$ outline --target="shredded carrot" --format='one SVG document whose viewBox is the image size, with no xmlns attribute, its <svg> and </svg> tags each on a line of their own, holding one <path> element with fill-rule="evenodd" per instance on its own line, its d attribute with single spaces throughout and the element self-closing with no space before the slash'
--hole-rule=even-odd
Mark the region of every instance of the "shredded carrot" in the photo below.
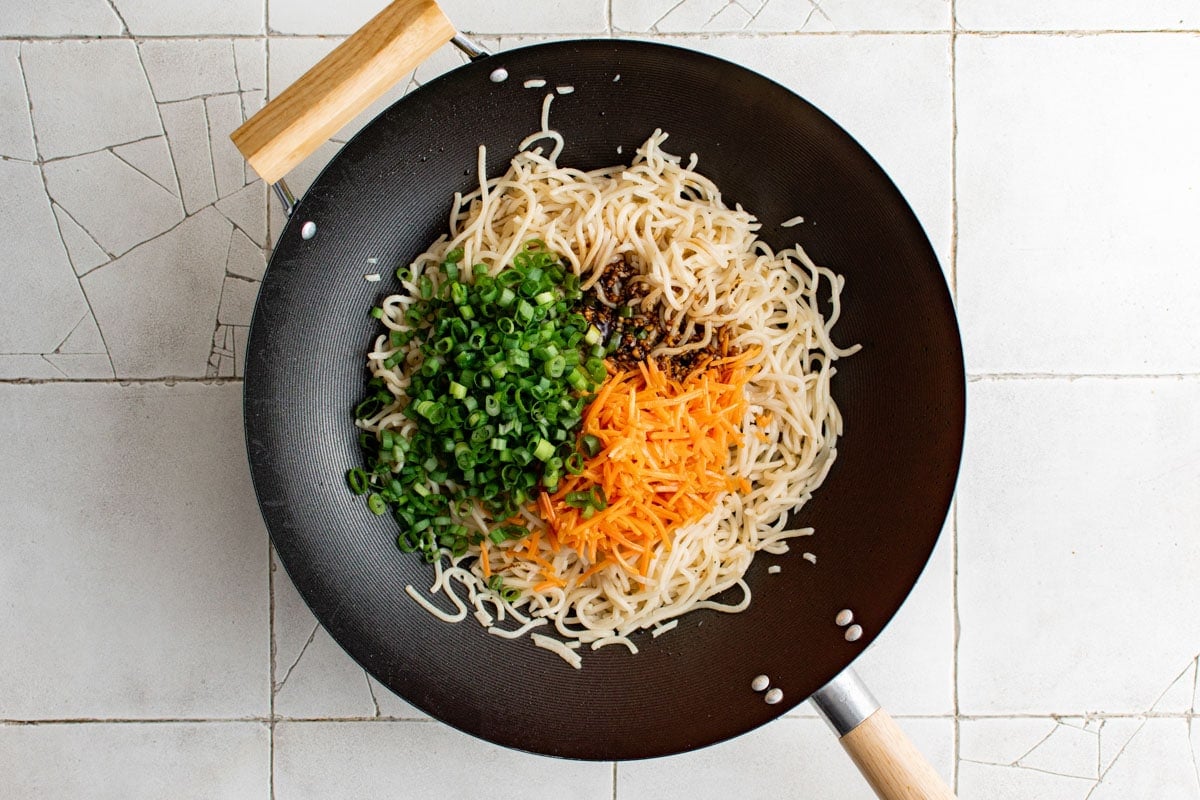
<svg viewBox="0 0 1200 800">
<path fill-rule="evenodd" d="M 726 471 L 732 449 L 741 443 L 741 428 L 747 406 L 743 388 L 753 373 L 746 365 L 752 350 L 716 359 L 690 373 L 683 382 L 670 379 L 651 360 L 637 369 L 610 375 L 585 413 L 582 432 L 599 438 L 603 449 L 587 461 L 581 474 L 564 477 L 554 495 L 538 497 L 538 510 L 547 522 L 550 541 L 573 548 L 592 564 L 583 576 L 590 576 L 603 564 L 616 563 L 632 574 L 646 575 L 655 553 L 671 547 L 673 530 L 696 521 L 713 509 L 722 492 L 750 489 L 745 479 L 732 479 Z M 603 488 L 609 505 L 585 518 L 582 510 L 566 503 L 566 494 L 597 486 Z M 534 560 L 535 549 L 525 548 L 524 557 Z M 544 571 L 548 583 L 556 577 Z"/>
<path fill-rule="evenodd" d="M 492 576 L 488 548 L 487 548 L 486 540 L 480 542 L 480 551 L 479 562 L 485 578 L 489 578 Z"/>
</svg>

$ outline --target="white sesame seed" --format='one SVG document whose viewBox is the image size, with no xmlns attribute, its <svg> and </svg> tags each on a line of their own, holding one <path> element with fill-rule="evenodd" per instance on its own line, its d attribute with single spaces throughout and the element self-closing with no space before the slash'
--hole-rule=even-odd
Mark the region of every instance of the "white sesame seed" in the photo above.
<svg viewBox="0 0 1200 800">
<path fill-rule="evenodd" d="M 373 273 L 371 274 L 367 274 L 363 276 L 365 281 L 372 282 L 377 282 L 381 279 L 381 275 L 378 273 Z"/>
<path fill-rule="evenodd" d="M 852 642 L 856 641 L 861 637 L 863 630 L 860 625 L 855 624 L 846 629 L 844 636 L 847 641 Z"/>
<path fill-rule="evenodd" d="M 779 574 L 782 568 L 778 565 L 772 565 L 768 567 L 768 574 Z"/>
<path fill-rule="evenodd" d="M 310 240 L 316 235 L 317 227 L 315 223 L 311 221 L 305 221 L 301 227 L 301 237 L 306 240 Z"/>
<path fill-rule="evenodd" d="M 777 688 L 773 688 L 765 694 L 764 699 L 766 703 L 771 705 L 778 704 L 783 698 L 783 693 L 781 689 Z"/>
<path fill-rule="evenodd" d="M 752 680 L 751 687 L 753 691 L 758 692 L 766 690 L 769 685 L 769 679 L 767 675 L 758 675 Z"/>
<path fill-rule="evenodd" d="M 850 624 L 853 620 L 853 612 L 849 609 L 842 609 L 836 616 L 835 621 L 838 626 L 844 627 Z"/>
<path fill-rule="evenodd" d="M 507 69 L 500 67 L 490 73 L 490 81 L 497 83 L 503 82 L 508 79 L 509 75 Z"/>
</svg>

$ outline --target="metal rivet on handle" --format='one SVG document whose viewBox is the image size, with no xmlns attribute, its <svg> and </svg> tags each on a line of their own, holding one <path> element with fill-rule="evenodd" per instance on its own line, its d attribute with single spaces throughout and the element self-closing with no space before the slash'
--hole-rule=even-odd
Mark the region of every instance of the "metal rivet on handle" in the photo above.
<svg viewBox="0 0 1200 800">
<path fill-rule="evenodd" d="M 509 75 L 508 71 L 505 68 L 501 67 L 492 71 L 490 75 L 490 79 L 492 82 L 499 83 L 508 79 Z"/>
<path fill-rule="evenodd" d="M 783 693 L 781 689 L 775 688 L 767 692 L 764 697 L 765 703 L 772 705 L 777 704 L 783 700 Z"/>
<path fill-rule="evenodd" d="M 844 634 L 844 638 L 849 642 L 857 641 L 862 636 L 863 630 L 860 625 L 855 624 L 847 628 Z"/>
<path fill-rule="evenodd" d="M 300 231 L 302 239 L 309 240 L 315 236 L 317 229 L 316 225 L 312 220 L 304 222 Z"/>
<path fill-rule="evenodd" d="M 769 679 L 767 675 L 758 675 L 752 680 L 751 687 L 753 691 L 758 692 L 766 690 L 769 685 Z"/>
</svg>

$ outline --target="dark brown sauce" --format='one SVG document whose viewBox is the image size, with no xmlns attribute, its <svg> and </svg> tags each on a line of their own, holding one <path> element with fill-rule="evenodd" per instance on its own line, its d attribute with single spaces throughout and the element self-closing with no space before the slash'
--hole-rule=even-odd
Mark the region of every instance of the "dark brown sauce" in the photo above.
<svg viewBox="0 0 1200 800">
<path fill-rule="evenodd" d="M 697 340 L 700 336 L 694 331 L 684 340 L 680 332 L 688 329 L 686 316 L 675 326 L 659 303 L 647 308 L 643 301 L 646 293 L 641 269 L 635 258 L 622 254 L 607 266 L 596 286 L 584 293 L 582 315 L 602 332 L 606 346 L 615 343 L 615 347 L 606 358 L 621 371 L 634 370 L 653 357 L 660 370 L 673 380 L 681 381 L 695 369 L 711 359 L 728 353 L 722 349 L 723 331 L 717 329 L 705 347 L 676 354 L 653 356 L 653 352 L 658 346 L 677 347 Z"/>
</svg>

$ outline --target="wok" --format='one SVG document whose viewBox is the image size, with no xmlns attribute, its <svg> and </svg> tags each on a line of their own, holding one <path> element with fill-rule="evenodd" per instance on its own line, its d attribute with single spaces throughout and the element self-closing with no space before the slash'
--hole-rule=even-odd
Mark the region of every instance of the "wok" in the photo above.
<svg viewBox="0 0 1200 800">
<path fill-rule="evenodd" d="M 279 558 L 317 618 L 356 661 L 398 695 L 442 722 L 501 745 L 554 756 L 608 760 L 663 756 L 716 743 L 765 724 L 812 695 L 874 787 L 884 797 L 951 797 L 949 791 L 847 668 L 883 630 L 915 584 L 936 542 L 951 500 L 961 454 L 964 418 L 964 370 L 954 310 L 937 258 L 913 213 L 887 175 L 852 137 L 819 110 L 772 81 L 726 61 L 658 43 L 605 39 L 541 44 L 474 59 L 406 96 L 353 136 L 294 207 L 263 280 L 249 336 L 245 382 L 245 426 L 254 486 Z M 656 127 L 669 132 L 667 151 L 699 155 L 699 169 L 764 223 L 760 236 L 777 249 L 798 241 L 817 262 L 831 266 L 847 279 L 835 339 L 864 349 L 839 363 L 832 390 L 846 420 L 836 463 L 825 483 L 789 523 L 817 530 L 782 560 L 760 556 L 746 575 L 754 600 L 743 614 L 694 611 L 660 639 L 637 634 L 638 655 L 617 647 L 585 652 L 582 672 L 528 641 L 493 637 L 471 620 L 455 625 L 436 620 L 404 594 L 404 585 L 429 586 L 432 567 L 396 549 L 394 521 L 374 515 L 346 489 L 343 473 L 361 462 L 350 412 L 364 388 L 364 354 L 377 328 L 366 311 L 394 286 L 392 275 L 444 231 L 452 195 L 476 187 L 477 147 L 487 145 L 487 175 L 501 174 L 522 138 L 537 128 L 544 94 L 560 85 L 574 88 L 554 101 L 550 123 L 567 141 L 559 163 L 588 169 L 625 161 Z M 396 0 L 232 136 L 250 163 L 292 205 L 281 177 L 328 136 L 449 39 L 471 50 L 431 0 Z M 783 702 L 770 706 L 749 685 L 761 673 L 783 692 Z M 850 608 L 863 636 L 849 642 L 834 617 Z M 785 230 L 779 224 L 799 213 L 807 222 Z M 545 90 L 525 89 L 523 82 L 545 78 Z M 767 574 L 768 562 L 784 564 L 780 574 Z"/>
</svg>

